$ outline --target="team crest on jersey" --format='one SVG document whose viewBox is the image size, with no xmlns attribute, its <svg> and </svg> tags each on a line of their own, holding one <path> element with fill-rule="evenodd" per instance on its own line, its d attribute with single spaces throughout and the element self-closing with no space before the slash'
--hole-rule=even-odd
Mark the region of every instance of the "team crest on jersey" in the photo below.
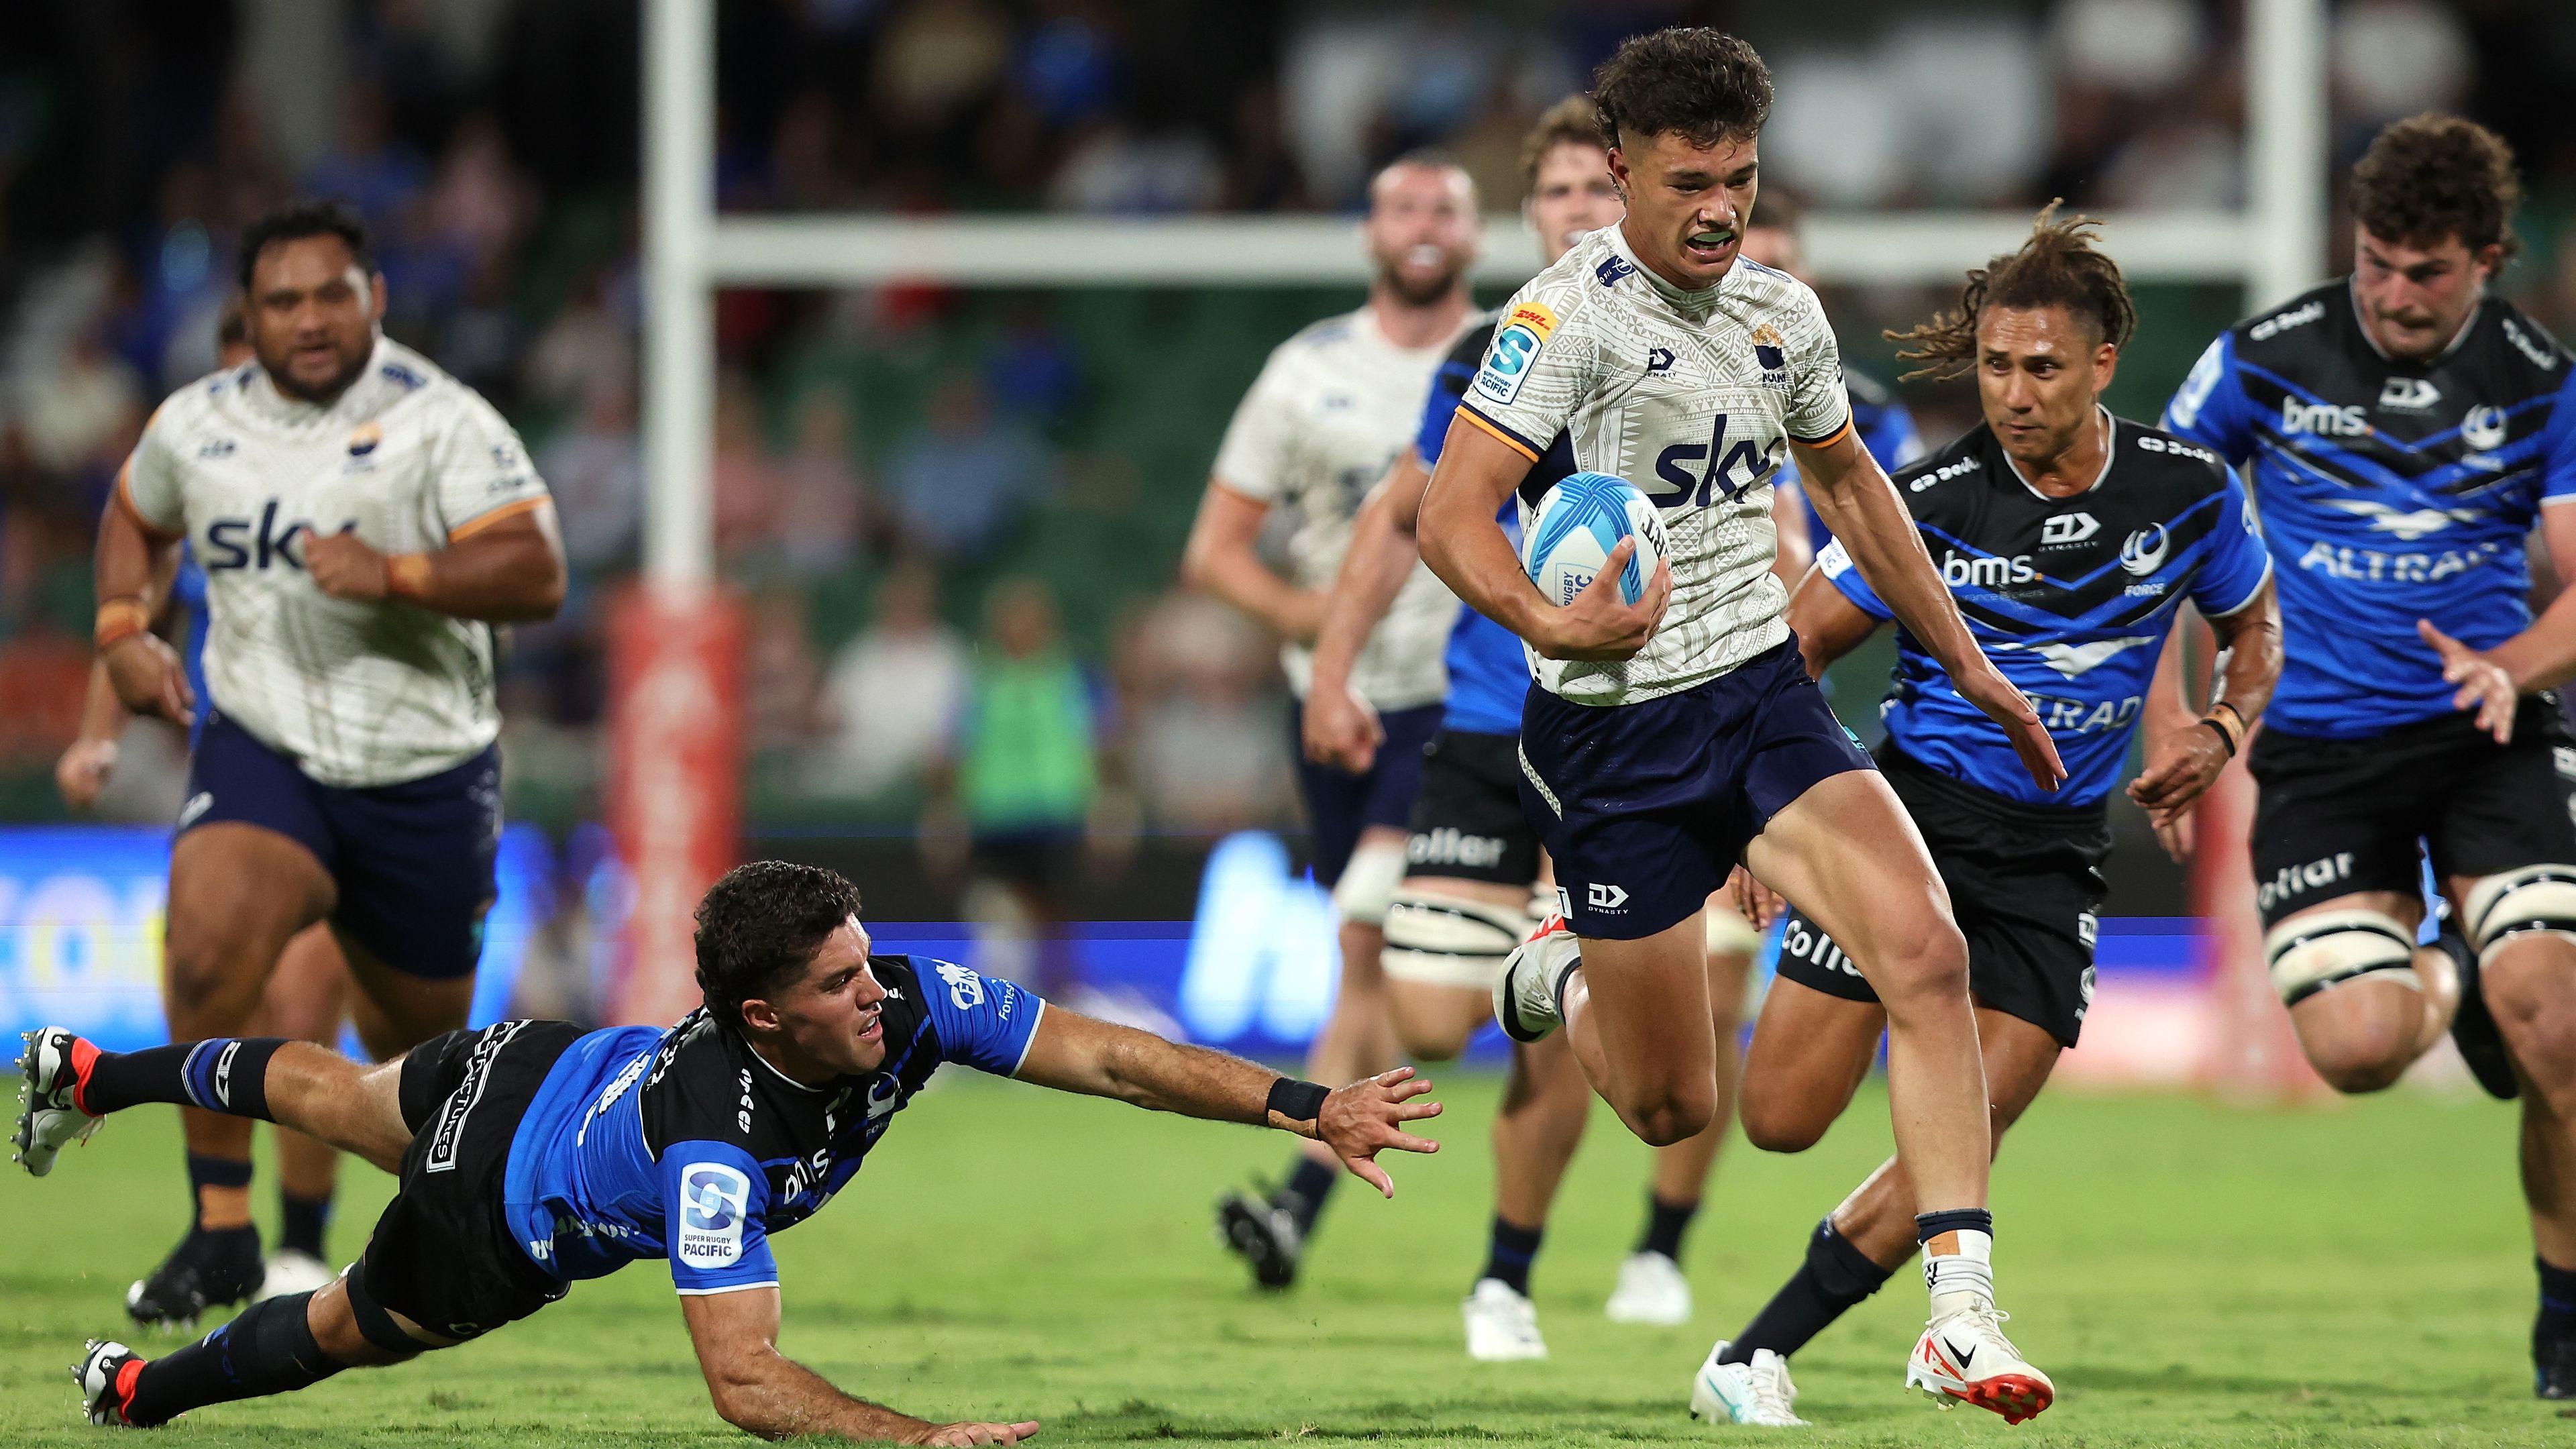
<svg viewBox="0 0 2576 1449">
<path fill-rule="evenodd" d="M 2494 406 L 2478 406 L 2469 410 L 2460 426 L 2462 439 L 2470 449 L 2482 452 L 2499 448 L 2508 440 L 2509 426 L 2505 413 Z"/>
<path fill-rule="evenodd" d="M 1785 342 L 1780 333 L 1770 325 L 1766 323 L 1757 325 L 1750 333 L 1755 359 L 1762 370 L 1764 381 L 1785 386 L 1788 380 L 1785 368 Z"/>
<path fill-rule="evenodd" d="M 345 467 L 350 471 L 371 467 L 372 463 L 368 461 L 381 445 L 383 438 L 382 431 L 377 423 L 370 421 L 360 425 L 350 433 L 346 445 L 349 462 Z"/>
</svg>

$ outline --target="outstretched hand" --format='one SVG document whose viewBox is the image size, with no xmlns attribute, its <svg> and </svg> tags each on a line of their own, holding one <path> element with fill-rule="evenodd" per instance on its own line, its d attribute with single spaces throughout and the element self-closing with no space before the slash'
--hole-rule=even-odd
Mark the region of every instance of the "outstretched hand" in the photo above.
<svg viewBox="0 0 2576 1449">
<path fill-rule="evenodd" d="M 1400 1124 L 1439 1116 L 1444 1108 L 1435 1102 L 1413 1100 L 1432 1090 L 1430 1080 L 1416 1077 L 1412 1067 L 1402 1067 L 1331 1090 L 1317 1118 L 1317 1137 L 1335 1152 L 1351 1172 L 1390 1198 L 1395 1194 L 1390 1176 L 1375 1160 L 1378 1151 L 1390 1149 L 1429 1154 L 1440 1150 L 1436 1141 L 1407 1133 Z"/>
<path fill-rule="evenodd" d="M 1965 669 L 1953 677 L 1958 692 L 2003 728 L 2030 777 L 2045 791 L 2055 792 L 2068 777 L 2053 740 L 2034 707 L 2022 692 L 1988 662 L 1983 669 Z"/>
<path fill-rule="evenodd" d="M 936 1426 L 909 1442 L 944 1449 L 960 1449 L 964 1446 L 1008 1446 L 1025 1442 L 1039 1433 L 1040 1425 L 1036 1420 L 1012 1423 L 962 1422 Z"/>
<path fill-rule="evenodd" d="M 2499 745 L 2509 743 L 2520 693 L 2510 673 L 2487 656 L 2448 635 L 2426 620 L 2419 619 L 2417 629 L 2420 637 L 2437 651 L 2442 661 L 2444 679 L 2457 687 L 2453 707 L 2464 711 L 2476 707 L 2476 727 L 2491 734 Z"/>
</svg>

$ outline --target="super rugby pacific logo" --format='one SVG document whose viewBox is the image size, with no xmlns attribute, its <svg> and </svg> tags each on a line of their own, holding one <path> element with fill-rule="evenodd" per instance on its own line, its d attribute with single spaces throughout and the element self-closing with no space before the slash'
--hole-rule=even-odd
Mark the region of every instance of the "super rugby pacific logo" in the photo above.
<svg viewBox="0 0 2576 1449">
<path fill-rule="evenodd" d="M 1558 324 L 1557 314 L 1543 303 L 1527 301 L 1515 305 L 1495 336 L 1473 383 L 1476 393 L 1500 405 L 1515 401 L 1541 348 Z"/>
</svg>

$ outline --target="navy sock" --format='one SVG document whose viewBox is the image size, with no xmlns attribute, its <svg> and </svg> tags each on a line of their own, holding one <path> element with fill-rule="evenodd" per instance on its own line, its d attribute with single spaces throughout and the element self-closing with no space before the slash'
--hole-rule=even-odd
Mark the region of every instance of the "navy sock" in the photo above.
<svg viewBox="0 0 2576 1449">
<path fill-rule="evenodd" d="M 348 1367 L 323 1354 L 306 1318 L 312 1293 L 276 1297 L 254 1304 L 192 1345 L 143 1366 L 125 1410 L 129 1422 L 141 1426 L 157 1425 L 199 1406 L 288 1392 L 306 1387 Z"/>
<path fill-rule="evenodd" d="M 1650 1191 L 1648 1216 L 1644 1231 L 1634 1251 L 1659 1253 L 1678 1264 L 1681 1258 L 1683 1239 L 1699 1207 L 1698 1201 L 1682 1204 L 1671 1203 Z"/>
<path fill-rule="evenodd" d="M 325 1237 L 333 1201 L 331 1197 L 307 1198 L 280 1190 L 281 1219 L 280 1248 L 305 1253 L 317 1259 L 323 1258 Z"/>
<path fill-rule="evenodd" d="M 2535 1262 L 2539 1283 L 2539 1307 L 2534 1327 L 2535 1341 L 2558 1340 L 2576 1336 L 2576 1269 L 2556 1267 L 2536 1257 Z"/>
<path fill-rule="evenodd" d="M 1497 1278 L 1525 1297 L 1529 1291 L 1529 1274 L 1545 1228 L 1523 1228 L 1498 1215 L 1492 1221 L 1488 1256 L 1480 1278 Z"/>
<path fill-rule="evenodd" d="M 1994 1227 L 1992 1211 L 1988 1209 L 1955 1209 L 1916 1215 L 1917 1243 L 1927 1242 L 1941 1233 L 1964 1230 L 1979 1231 L 1992 1238 Z"/>
<path fill-rule="evenodd" d="M 269 1060 L 288 1040 L 276 1038 L 217 1038 L 123 1053 L 101 1053 L 93 1063 L 79 1094 L 83 1109 L 99 1116 L 145 1103 L 168 1103 L 270 1121 L 265 1090 L 265 1073 Z"/>
<path fill-rule="evenodd" d="M 1755 1350 L 1767 1348 L 1787 1358 L 1842 1315 L 1874 1293 L 1893 1276 L 1892 1270 L 1880 1267 L 1837 1231 L 1828 1216 L 1810 1237 L 1803 1264 L 1720 1356 L 1722 1362 L 1749 1363 Z"/>
<path fill-rule="evenodd" d="M 209 1186 L 223 1188 L 248 1188 L 254 1175 L 251 1160 L 218 1157 L 191 1152 L 186 1155 L 186 1168 L 193 1196 L 196 1189 Z"/>
<path fill-rule="evenodd" d="M 1273 1195 L 1272 1204 L 1289 1212 L 1303 1234 L 1311 1231 L 1340 1175 L 1335 1168 L 1314 1161 L 1301 1154 L 1285 1184 Z"/>
</svg>

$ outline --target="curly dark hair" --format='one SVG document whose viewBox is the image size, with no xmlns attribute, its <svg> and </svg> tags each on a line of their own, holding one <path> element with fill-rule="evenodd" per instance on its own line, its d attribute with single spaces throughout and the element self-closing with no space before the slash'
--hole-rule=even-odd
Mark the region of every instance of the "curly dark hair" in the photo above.
<svg viewBox="0 0 2576 1449">
<path fill-rule="evenodd" d="M 1520 156 L 1525 193 L 1534 189 L 1539 166 L 1557 146 L 1571 144 L 1607 150 L 1609 145 L 1602 131 L 1597 107 L 1589 97 L 1577 94 L 1563 98 L 1544 111 L 1523 138 Z"/>
<path fill-rule="evenodd" d="M 1627 39 L 1595 72 L 1593 97 L 1602 134 L 1618 145 L 1672 132 L 1701 147 L 1758 136 L 1767 120 L 1774 93 L 1768 69 L 1754 48 L 1739 37 L 1707 27 L 1673 27 Z"/>
<path fill-rule="evenodd" d="M 2408 246 L 2429 247 L 2454 236 L 2472 252 L 2500 245 L 2508 258 L 2519 249 L 2510 224 L 2522 196 L 2513 153 L 2506 140 L 2477 123 L 2455 116 L 2429 112 L 2390 124 L 2379 133 L 2351 173 L 2351 205 L 2356 220 L 2373 236 Z"/>
<path fill-rule="evenodd" d="M 305 200 L 278 207 L 256 218 L 243 230 L 238 251 L 238 283 L 245 293 L 251 289 L 254 269 L 261 252 L 271 244 L 329 234 L 342 239 L 361 270 L 372 275 L 377 269 L 369 229 L 358 213 L 345 202 Z"/>
<path fill-rule="evenodd" d="M 2097 221 L 2082 216 L 2058 217 L 2059 201 L 2054 200 L 2037 216 L 2031 236 L 2017 252 L 1993 258 L 1986 267 L 1970 270 L 1958 307 L 1904 332 L 1884 331 L 1887 340 L 1913 345 L 1897 354 L 1900 358 L 1926 364 L 1904 375 L 1905 379 L 1961 376 L 1975 364 L 1977 318 L 1986 307 L 2020 310 L 2055 306 L 2092 323 L 2099 340 L 2122 346 L 2135 334 L 2138 314 L 2116 260 L 2095 246 Z"/>
<path fill-rule="evenodd" d="M 757 861 L 735 867 L 710 888 L 696 909 L 696 977 L 706 1006 L 723 1020 L 739 1028 L 741 1004 L 780 987 L 806 967 L 829 935 L 860 912 L 860 895 L 854 883 L 827 869 L 779 861 Z"/>
</svg>

